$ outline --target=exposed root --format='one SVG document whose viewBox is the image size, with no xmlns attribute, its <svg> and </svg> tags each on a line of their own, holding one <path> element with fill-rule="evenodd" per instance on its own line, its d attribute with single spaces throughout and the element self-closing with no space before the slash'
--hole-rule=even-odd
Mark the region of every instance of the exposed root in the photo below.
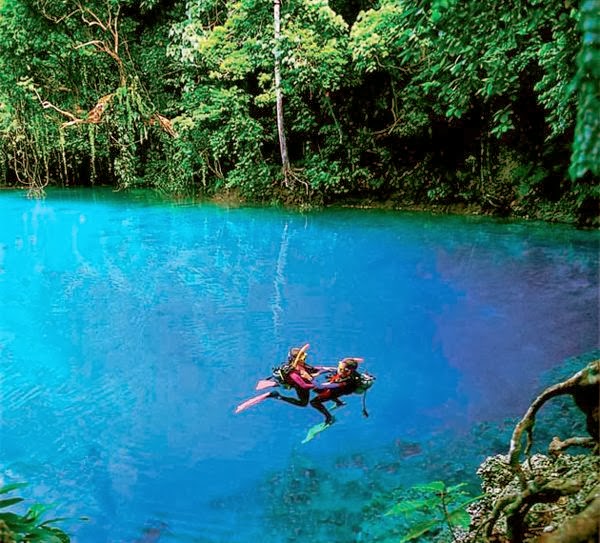
<svg viewBox="0 0 600 543">
<path fill-rule="evenodd" d="M 508 456 L 489 457 L 478 472 L 484 482 L 483 486 L 486 496 L 471 512 L 473 525 L 469 540 L 472 543 L 476 541 L 512 543 L 534 542 L 541 543 L 586 543 L 596 541 L 600 531 L 600 485 L 598 481 L 600 460 L 596 454 L 575 456 L 564 455 L 564 450 L 572 446 L 592 447 L 597 453 L 599 446 L 599 420 L 600 360 L 595 360 L 567 380 L 549 387 L 534 399 L 524 416 L 513 429 Z M 549 447 L 549 456 L 537 454 L 530 457 L 536 413 L 551 398 L 566 394 L 571 395 L 585 416 L 590 437 L 571 437 L 563 440 L 555 436 Z M 523 433 L 526 437 L 525 461 L 521 462 Z"/>
<path fill-rule="evenodd" d="M 600 529 L 600 490 L 597 489 L 595 497 L 587 507 L 583 511 L 564 522 L 556 531 L 542 535 L 539 540 L 539 543 L 597 543 L 597 539 Z"/>
<path fill-rule="evenodd" d="M 310 185 L 302 173 L 303 169 L 297 168 L 287 167 L 289 168 L 283 168 L 284 182 L 285 187 L 290 190 L 294 190 L 296 186 L 301 185 L 303 186 L 307 197 L 310 195 Z"/>
<path fill-rule="evenodd" d="M 524 416 L 517 424 L 511 437 L 509 453 L 509 463 L 519 477 L 523 488 L 527 487 L 527 482 L 523 475 L 519 462 L 521 451 L 523 433 L 526 433 L 527 442 L 524 455 L 529 456 L 532 443 L 532 435 L 536 414 L 547 401 L 557 396 L 568 394 L 573 396 L 578 406 L 586 414 L 588 430 L 594 439 L 598 441 L 598 422 L 599 417 L 598 406 L 598 393 L 600 382 L 600 360 L 595 360 L 586 367 L 568 379 L 545 389 L 531 404 Z M 589 398 L 595 397 L 595 401 Z"/>
</svg>

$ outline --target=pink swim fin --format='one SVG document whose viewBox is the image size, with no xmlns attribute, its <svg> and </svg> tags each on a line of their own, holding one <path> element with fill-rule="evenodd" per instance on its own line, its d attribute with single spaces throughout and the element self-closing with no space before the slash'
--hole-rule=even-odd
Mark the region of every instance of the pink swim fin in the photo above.
<svg viewBox="0 0 600 543">
<path fill-rule="evenodd" d="M 275 381 L 268 379 L 259 380 L 256 386 L 256 390 L 263 390 L 263 389 L 277 386 L 277 384 Z"/>
<path fill-rule="evenodd" d="M 267 392 L 251 398 L 245 401 L 236 407 L 235 412 L 236 414 L 248 408 L 261 402 L 270 396 L 270 392 Z"/>
</svg>

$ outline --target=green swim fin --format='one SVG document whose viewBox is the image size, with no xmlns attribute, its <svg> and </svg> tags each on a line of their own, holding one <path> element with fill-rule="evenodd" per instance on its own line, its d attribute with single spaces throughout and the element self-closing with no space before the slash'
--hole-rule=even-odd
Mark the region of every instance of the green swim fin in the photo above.
<svg viewBox="0 0 600 543">
<path fill-rule="evenodd" d="M 323 431 L 332 426 L 332 423 L 328 424 L 322 422 L 311 427 L 308 431 L 306 436 L 302 442 L 302 444 L 306 443 L 310 441 L 318 434 Z"/>
</svg>

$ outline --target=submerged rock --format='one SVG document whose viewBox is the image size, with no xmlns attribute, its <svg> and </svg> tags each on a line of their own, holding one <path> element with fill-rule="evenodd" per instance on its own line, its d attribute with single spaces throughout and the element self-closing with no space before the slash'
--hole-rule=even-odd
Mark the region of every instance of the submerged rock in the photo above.
<svg viewBox="0 0 600 543">
<path fill-rule="evenodd" d="M 516 473 L 511 468 L 506 455 L 498 455 L 486 458 L 477 472 L 482 481 L 481 486 L 485 496 L 467 508 L 472 520 L 469 531 L 461 535 L 457 541 L 461 543 L 474 543 L 478 541 L 492 541 L 503 542 L 514 541 L 510 534 L 511 516 L 523 512 L 524 536 L 520 543 L 541 542 L 543 534 L 549 534 L 559 529 L 567 521 L 585 510 L 593 500 L 600 495 L 600 489 L 598 475 L 600 471 L 600 457 L 596 455 L 578 455 L 562 454 L 556 457 L 540 454 L 536 454 L 521 464 L 521 468 L 529 483 L 524 490 Z"/>
</svg>

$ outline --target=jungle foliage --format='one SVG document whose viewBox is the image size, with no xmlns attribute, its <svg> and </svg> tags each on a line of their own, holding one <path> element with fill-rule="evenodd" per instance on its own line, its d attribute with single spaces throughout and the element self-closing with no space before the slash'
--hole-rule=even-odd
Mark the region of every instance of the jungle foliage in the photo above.
<svg viewBox="0 0 600 543">
<path fill-rule="evenodd" d="M 232 191 L 250 200 L 325 204 L 342 200 L 370 200 L 395 204 L 474 205 L 486 212 L 585 221 L 596 215 L 598 200 L 600 120 L 600 0 L 532 0 L 528 2 L 482 2 L 449 0 L 291 0 L 280 4 L 280 32 L 274 32 L 274 2 L 251 0 L 1 0 L 0 5 L 0 160 L 3 184 L 22 184 L 37 192 L 50 185 L 109 183 L 120 189 L 144 185 L 175 194 Z M 289 168 L 283 171 L 278 138 L 284 130 Z M 276 94 L 283 94 L 282 124 L 277 125 Z M 275 81 L 276 63 L 282 80 Z"/>
<path fill-rule="evenodd" d="M 24 499 L 18 496 L 4 497 L 27 485 L 26 483 L 11 483 L 0 487 L 0 543 L 36 542 L 43 543 L 70 543 L 70 537 L 63 530 L 53 525 L 66 519 L 62 518 L 44 519 L 45 514 L 51 507 L 37 503 L 29 506 L 23 514 L 13 511 L 14 507 L 23 506 Z"/>
</svg>

